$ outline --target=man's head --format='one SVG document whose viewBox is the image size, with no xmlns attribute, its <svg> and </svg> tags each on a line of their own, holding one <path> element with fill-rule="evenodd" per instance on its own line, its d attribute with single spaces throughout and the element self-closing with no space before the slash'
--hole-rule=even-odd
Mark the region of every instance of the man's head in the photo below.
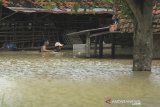
<svg viewBox="0 0 160 107">
<path fill-rule="evenodd" d="M 47 40 L 45 40 L 44 43 L 44 45 L 48 46 L 49 45 L 49 41 Z"/>
<path fill-rule="evenodd" d="M 55 48 L 57 52 L 61 51 L 61 50 L 63 46 L 64 45 L 59 42 L 56 42 L 55 44 Z"/>
</svg>

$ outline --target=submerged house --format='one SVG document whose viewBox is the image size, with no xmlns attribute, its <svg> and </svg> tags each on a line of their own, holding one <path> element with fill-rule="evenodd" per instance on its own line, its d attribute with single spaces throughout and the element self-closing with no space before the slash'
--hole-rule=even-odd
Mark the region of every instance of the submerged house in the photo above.
<svg viewBox="0 0 160 107">
<path fill-rule="evenodd" d="M 8 0 L 2 0 L 2 4 L 0 6 L 0 47 L 5 43 L 12 43 L 16 44 L 17 48 L 20 49 L 37 49 L 41 46 L 41 42 L 45 39 L 51 40 L 50 41 L 50 46 L 54 46 L 55 41 L 59 41 L 64 44 L 66 48 L 71 48 L 73 44 L 82 43 L 84 42 L 83 37 L 79 36 L 73 36 L 75 37 L 68 36 L 65 34 L 72 32 L 88 29 L 96 28 L 100 27 L 107 26 L 110 24 L 113 12 L 109 5 L 102 3 L 96 2 L 98 3 L 88 2 L 83 2 L 83 5 L 87 7 L 88 8 L 81 8 L 81 5 L 76 5 L 79 3 L 73 2 L 52 2 L 48 5 L 45 4 L 48 4 L 44 2 L 42 3 L 34 2 L 31 0 L 12 0 L 12 2 Z"/>
</svg>

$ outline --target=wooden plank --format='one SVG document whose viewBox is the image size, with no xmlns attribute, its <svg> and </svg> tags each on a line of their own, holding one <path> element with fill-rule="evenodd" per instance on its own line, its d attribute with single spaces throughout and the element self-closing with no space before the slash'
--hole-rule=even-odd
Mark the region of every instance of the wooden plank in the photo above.
<svg viewBox="0 0 160 107">
<path fill-rule="evenodd" d="M 102 36 L 108 33 L 108 31 L 104 32 L 98 33 L 95 34 L 93 34 L 89 37 L 101 36 Z"/>
<path fill-rule="evenodd" d="M 109 29 L 109 27 L 102 27 L 104 28 L 93 29 L 85 30 L 77 32 L 75 32 L 67 34 L 67 35 L 71 36 L 69 35 L 79 35 L 88 34 L 86 33 L 91 32 L 101 30 Z"/>
<path fill-rule="evenodd" d="M 125 32 L 117 31 L 113 32 L 105 31 L 107 32 L 102 32 L 93 34 L 89 37 L 101 36 L 102 34 L 102 36 L 106 34 L 126 34 Z M 132 33 L 127 33 L 127 34 L 131 34 Z M 114 36 L 115 35 L 113 35 L 113 36 Z"/>
<path fill-rule="evenodd" d="M 0 19 L 0 22 L 16 14 L 17 13 L 19 12 L 15 12 L 9 15 L 4 17 L 5 18 Z"/>
</svg>

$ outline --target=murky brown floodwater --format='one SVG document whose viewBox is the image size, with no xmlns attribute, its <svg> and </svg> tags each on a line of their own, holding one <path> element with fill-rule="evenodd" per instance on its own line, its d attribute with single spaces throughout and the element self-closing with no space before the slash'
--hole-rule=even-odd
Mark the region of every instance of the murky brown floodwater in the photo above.
<svg viewBox="0 0 160 107">
<path fill-rule="evenodd" d="M 132 72 L 132 61 L 129 59 L 122 60 L 102 59 L 86 59 L 74 58 L 67 56 L 71 52 L 66 52 L 59 54 L 49 54 L 43 55 L 37 52 L 1 52 L 0 55 L 0 107 L 107 107 L 108 104 L 104 102 L 109 98 L 136 98 L 136 100 L 145 99 L 145 102 L 142 102 L 141 107 L 159 107 L 160 93 L 160 61 L 154 61 L 153 68 L 152 72 Z M 124 107 L 128 107 L 128 105 L 122 105 Z M 120 105 L 113 107 L 120 107 Z"/>
</svg>

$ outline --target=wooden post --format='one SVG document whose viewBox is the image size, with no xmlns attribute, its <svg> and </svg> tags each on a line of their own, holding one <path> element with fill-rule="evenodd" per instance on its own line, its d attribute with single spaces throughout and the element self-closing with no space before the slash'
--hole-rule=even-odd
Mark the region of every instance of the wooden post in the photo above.
<svg viewBox="0 0 160 107">
<path fill-rule="evenodd" d="M 35 40 L 34 42 L 35 30 L 35 25 L 34 27 L 32 26 L 36 24 L 35 23 L 31 21 L 32 25 L 31 27 L 32 31 L 32 49 L 34 46 L 34 44 Z M 34 21 L 36 19 L 35 17 Z"/>
<path fill-rule="evenodd" d="M 89 31 L 86 35 L 86 56 L 88 59 L 91 55 L 90 54 L 90 41 L 91 43 L 90 37 L 90 33 Z"/>
<path fill-rule="evenodd" d="M 101 36 L 99 40 L 99 58 L 103 58 L 103 36 Z"/>
<path fill-rule="evenodd" d="M 116 44 L 112 43 L 112 50 L 111 57 L 114 58 L 115 58 L 115 45 Z"/>
<path fill-rule="evenodd" d="M 2 17 L 2 4 L 0 2 L 0 21 Z"/>
<path fill-rule="evenodd" d="M 94 56 L 97 57 L 97 47 L 98 41 L 98 37 L 95 37 L 95 41 L 94 52 Z"/>
</svg>

